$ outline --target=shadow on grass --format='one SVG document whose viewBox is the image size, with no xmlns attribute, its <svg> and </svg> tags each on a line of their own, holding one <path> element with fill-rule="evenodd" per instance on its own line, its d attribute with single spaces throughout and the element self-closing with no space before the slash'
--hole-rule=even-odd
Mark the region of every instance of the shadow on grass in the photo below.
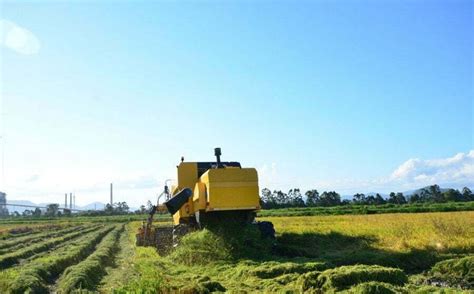
<svg viewBox="0 0 474 294">
<path fill-rule="evenodd" d="M 412 249 L 405 252 L 398 252 L 386 250 L 382 250 L 374 247 L 377 238 L 367 236 L 359 237 L 350 236 L 334 232 L 326 234 L 310 233 L 285 233 L 277 238 L 277 244 L 274 250 L 274 255 L 285 258 L 291 258 L 300 257 L 313 259 L 328 262 L 336 266 L 359 264 L 378 265 L 401 268 L 408 273 L 419 273 L 429 269 L 437 262 L 456 254 L 469 253 L 464 249 L 452 249 L 450 253 L 441 255 L 433 248 L 428 247 L 424 249 Z"/>
</svg>

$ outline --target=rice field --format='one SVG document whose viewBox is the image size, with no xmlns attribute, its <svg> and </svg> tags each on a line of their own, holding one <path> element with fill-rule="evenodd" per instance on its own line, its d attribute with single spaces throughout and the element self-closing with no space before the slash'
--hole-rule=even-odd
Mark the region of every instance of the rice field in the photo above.
<svg viewBox="0 0 474 294">
<path fill-rule="evenodd" d="M 273 222 L 280 234 L 340 234 L 348 238 L 356 239 L 360 237 L 371 240 L 370 245 L 376 249 L 403 252 L 410 250 L 431 250 L 441 253 L 458 252 L 456 251 L 467 252 L 474 250 L 474 212 L 457 212 L 453 213 L 427 213 L 360 215 L 347 215 L 326 217 L 320 216 L 282 218 L 276 217 L 262 219 Z"/>
<path fill-rule="evenodd" d="M 135 247 L 135 234 L 141 222 L 133 220 L 126 222 L 98 221 L 56 222 L 0 225 L 3 237 L 0 241 L 0 293 L 70 293 L 79 291 L 83 293 L 167 293 L 171 292 L 194 293 L 222 292 L 357 293 L 472 293 L 474 286 L 474 212 L 435 213 L 319 216 L 267 217 L 258 219 L 273 222 L 277 233 L 276 244 L 258 239 L 231 233 L 221 235 L 206 230 L 193 233 L 182 239 L 180 246 L 167 256 L 160 256 L 153 247 Z"/>
</svg>

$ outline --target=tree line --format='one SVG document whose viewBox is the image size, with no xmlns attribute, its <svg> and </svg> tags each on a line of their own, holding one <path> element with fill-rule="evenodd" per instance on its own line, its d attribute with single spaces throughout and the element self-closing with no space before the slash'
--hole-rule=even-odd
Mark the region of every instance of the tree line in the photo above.
<svg viewBox="0 0 474 294">
<path fill-rule="evenodd" d="M 264 188 L 261 193 L 261 204 L 262 208 L 267 209 L 295 207 L 324 207 L 346 205 L 377 205 L 388 204 L 427 203 L 460 202 L 474 201 L 474 195 L 468 187 L 464 187 L 461 191 L 454 189 L 443 190 L 437 185 L 432 185 L 419 190 L 413 194 L 407 196 L 400 192 L 391 192 L 386 199 L 379 193 L 368 195 L 361 193 L 354 194 L 352 200 L 346 199 L 342 200 L 340 194 L 334 191 L 326 191 L 319 193 L 317 189 L 308 190 L 303 194 L 299 188 L 291 189 L 286 194 L 280 190 L 274 190 L 273 192 L 267 188 Z"/>
<path fill-rule="evenodd" d="M 45 209 L 38 208 L 32 209 L 27 209 L 20 213 L 17 211 L 12 212 L 10 216 L 18 217 L 22 216 L 31 217 L 39 217 L 43 216 L 48 217 L 54 217 L 71 216 L 72 212 L 70 209 L 64 208 L 60 208 L 59 204 L 53 203 L 47 205 Z M 103 210 L 95 210 L 79 211 L 73 214 L 78 215 L 86 216 L 99 215 L 122 215 L 130 213 L 130 208 L 126 202 L 119 202 L 111 204 L 106 204 Z"/>
</svg>

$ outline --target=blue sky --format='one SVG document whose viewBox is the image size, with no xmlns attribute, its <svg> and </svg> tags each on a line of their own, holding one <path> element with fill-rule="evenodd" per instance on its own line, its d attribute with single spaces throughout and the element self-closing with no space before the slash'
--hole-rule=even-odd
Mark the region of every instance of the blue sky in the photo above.
<svg viewBox="0 0 474 294">
<path fill-rule="evenodd" d="M 471 1 L 250 1 L 128 2 L 77 2 L 71 3 L 34 1 L 24 3 L 2 2 L 1 92 L 4 165 L 1 190 L 5 190 L 11 199 L 30 199 L 34 201 L 61 201 L 64 192 L 76 191 L 78 202 L 107 201 L 107 182 L 115 182 L 117 199 L 136 205 L 156 196 L 166 178 L 174 178 L 174 168 L 182 154 L 191 162 L 212 160 L 214 146 L 222 147 L 224 160 L 235 160 L 259 170 L 262 187 L 289 189 L 294 187 L 338 190 L 342 193 L 405 190 L 432 183 L 454 186 L 474 185 L 473 116 L 473 9 Z"/>
</svg>

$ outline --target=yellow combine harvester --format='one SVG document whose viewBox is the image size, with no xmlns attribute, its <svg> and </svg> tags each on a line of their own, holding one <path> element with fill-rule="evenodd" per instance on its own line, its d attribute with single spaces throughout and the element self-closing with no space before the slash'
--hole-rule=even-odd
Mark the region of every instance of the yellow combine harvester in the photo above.
<svg viewBox="0 0 474 294">
<path fill-rule="evenodd" d="M 216 162 L 184 162 L 183 158 L 177 168 L 177 184 L 171 187 L 171 193 L 166 184 L 163 194 L 167 199 L 165 205 L 173 217 L 174 228 L 159 227 L 155 228 L 152 227 L 153 216 L 159 206 L 154 206 L 147 221 L 137 235 L 137 245 L 156 246 L 160 249 L 172 244 L 177 245 L 180 237 L 190 231 L 211 226 L 218 226 L 225 227 L 228 223 L 245 225 L 252 224 L 257 225 L 263 238 L 274 238 L 275 230 L 270 222 L 255 222 L 256 213 L 260 208 L 260 202 L 257 172 L 255 168 L 242 168 L 239 162 L 224 162 L 220 161 L 221 152 L 220 148 L 215 148 Z"/>
</svg>

